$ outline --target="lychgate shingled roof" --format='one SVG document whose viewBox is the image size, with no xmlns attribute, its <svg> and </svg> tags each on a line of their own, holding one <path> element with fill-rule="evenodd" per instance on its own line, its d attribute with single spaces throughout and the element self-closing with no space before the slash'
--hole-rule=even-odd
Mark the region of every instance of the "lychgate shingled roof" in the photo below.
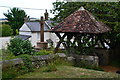
<svg viewBox="0 0 120 80">
<path fill-rule="evenodd" d="M 76 11 L 72 14 L 66 18 L 60 23 L 54 27 L 53 27 L 51 31 L 54 32 L 64 32 L 62 33 L 66 32 L 70 32 L 85 33 L 93 33 L 97 34 L 98 33 L 102 33 L 107 32 L 111 30 L 108 26 L 101 22 L 97 21 L 93 15 L 88 11 L 86 10 L 82 7 L 80 9 Z"/>
<path fill-rule="evenodd" d="M 26 35 L 19 35 L 15 37 L 17 38 L 21 38 L 22 40 L 26 40 L 32 36 Z"/>
</svg>

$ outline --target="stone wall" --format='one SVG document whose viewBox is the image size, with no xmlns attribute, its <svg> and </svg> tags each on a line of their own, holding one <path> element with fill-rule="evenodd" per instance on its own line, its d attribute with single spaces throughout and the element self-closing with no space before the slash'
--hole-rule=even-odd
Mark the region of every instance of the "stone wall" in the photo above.
<svg viewBox="0 0 120 80">
<path fill-rule="evenodd" d="M 31 57 L 32 63 L 33 64 L 37 67 L 35 68 L 38 68 L 42 66 L 46 65 L 57 56 L 58 57 L 64 59 L 68 61 L 73 62 L 73 64 L 88 65 L 86 66 L 98 67 L 99 65 L 99 58 L 96 56 L 90 56 L 80 55 L 68 56 L 63 53 L 55 53 L 57 54 L 47 55 L 35 56 Z M 1 64 L 3 68 L 9 67 L 9 66 L 13 65 L 24 64 L 23 60 L 21 58 L 17 58 L 17 59 L 6 60 L 4 61 L 0 61 L 0 66 Z"/>
<path fill-rule="evenodd" d="M 49 61 L 55 58 L 55 56 L 57 56 L 61 58 L 66 58 L 66 55 L 63 53 L 56 53 L 58 54 L 53 55 L 55 54 L 50 55 L 46 55 L 36 56 L 31 57 L 32 63 L 33 64 L 37 67 L 40 67 L 48 64 Z M 4 68 L 17 65 L 22 64 L 24 64 L 23 60 L 21 58 L 18 58 L 9 60 L 0 61 L 0 67 L 1 65 L 3 69 Z"/>
<path fill-rule="evenodd" d="M 73 62 L 74 64 L 74 65 L 78 66 L 89 67 L 98 67 L 99 65 L 99 58 L 96 56 L 82 55 L 73 54 L 68 57 L 67 58 L 68 60 Z"/>
<path fill-rule="evenodd" d="M 96 54 L 99 58 L 99 64 L 103 66 L 110 64 L 109 63 L 109 50 L 100 48 L 96 48 L 95 51 Z"/>
</svg>

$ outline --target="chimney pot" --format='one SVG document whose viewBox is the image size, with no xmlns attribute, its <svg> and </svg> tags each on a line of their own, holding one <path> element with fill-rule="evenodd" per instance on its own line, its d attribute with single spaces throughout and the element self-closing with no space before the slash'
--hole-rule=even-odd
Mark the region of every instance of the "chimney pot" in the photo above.
<svg viewBox="0 0 120 80">
<path fill-rule="evenodd" d="M 48 20 L 48 13 L 46 8 L 44 15 L 45 16 L 45 20 Z"/>
<path fill-rule="evenodd" d="M 29 17 L 30 16 L 27 16 L 24 18 L 24 22 L 28 22 L 30 20 Z"/>
</svg>

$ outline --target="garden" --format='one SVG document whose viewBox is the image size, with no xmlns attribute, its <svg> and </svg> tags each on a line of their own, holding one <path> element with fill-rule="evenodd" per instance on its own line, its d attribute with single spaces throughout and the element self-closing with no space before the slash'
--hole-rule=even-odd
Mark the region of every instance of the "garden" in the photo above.
<svg viewBox="0 0 120 80">
<path fill-rule="evenodd" d="M 67 55 L 67 52 L 64 50 L 58 50 L 58 55 L 54 54 L 53 49 L 54 48 L 48 49 L 44 49 L 37 52 L 36 53 L 33 47 L 32 47 L 30 42 L 27 40 L 23 40 L 19 38 L 14 38 L 13 40 L 12 38 L 9 45 L 8 43 L 8 47 L 5 51 L 5 49 L 2 50 L 2 58 L 1 60 L 3 61 L 2 76 L 3 79 L 9 78 L 13 79 L 14 78 L 109 78 L 118 78 L 119 75 L 114 73 L 110 73 L 104 72 L 103 71 L 100 67 L 94 67 L 83 65 L 76 66 L 71 59 L 68 59 L 66 55 Z M 13 61 L 12 63 L 12 60 L 16 60 L 17 59 L 22 59 L 23 62 L 22 62 L 18 60 L 18 64 L 17 62 Z M 6 64 L 6 61 L 10 61 L 9 66 L 8 63 Z M 3 66 L 6 65 L 7 65 L 7 66 Z M 15 62 L 15 64 L 13 63 Z"/>
</svg>

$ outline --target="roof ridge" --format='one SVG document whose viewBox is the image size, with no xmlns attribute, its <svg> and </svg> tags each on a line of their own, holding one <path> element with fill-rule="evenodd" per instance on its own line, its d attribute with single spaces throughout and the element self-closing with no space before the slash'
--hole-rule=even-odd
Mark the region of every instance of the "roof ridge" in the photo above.
<svg viewBox="0 0 120 80">
<path fill-rule="evenodd" d="M 87 14 L 91 20 L 95 25 L 97 28 L 98 30 L 98 27 L 95 22 L 98 22 L 95 18 L 90 12 L 86 10 L 87 12 Z M 91 16 L 92 16 L 92 17 L 91 18 Z"/>
<path fill-rule="evenodd" d="M 32 31 L 28 24 L 27 23 L 29 22 L 25 22 L 29 29 Z"/>
<path fill-rule="evenodd" d="M 48 24 L 46 20 L 45 23 L 46 24 L 49 26 L 46 26 L 50 29 L 51 29 L 49 24 Z"/>
<path fill-rule="evenodd" d="M 95 24 L 96 27 L 97 27 L 97 29 L 99 29 L 97 24 L 99 24 L 101 26 L 104 26 L 100 24 L 104 24 L 105 26 L 104 28 L 106 27 L 110 29 L 109 27 L 107 27 L 107 25 L 102 22 L 102 21 L 99 21 L 95 19 L 95 17 L 88 11 L 86 9 L 87 13 L 89 16 L 92 22 Z M 92 15 L 93 19 L 91 18 Z M 96 23 L 98 23 L 96 24 Z"/>
<path fill-rule="evenodd" d="M 78 11 L 80 11 L 85 10 L 83 6 L 82 5 Z"/>
</svg>

